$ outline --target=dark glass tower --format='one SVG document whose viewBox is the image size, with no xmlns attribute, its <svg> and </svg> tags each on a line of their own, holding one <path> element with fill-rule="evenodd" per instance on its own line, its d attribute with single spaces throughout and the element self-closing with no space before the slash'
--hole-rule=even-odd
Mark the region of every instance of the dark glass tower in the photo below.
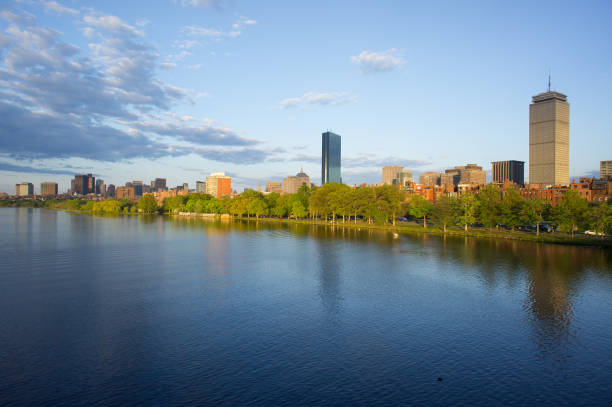
<svg viewBox="0 0 612 407">
<path fill-rule="evenodd" d="M 328 131 L 323 133 L 322 134 L 322 176 L 321 178 L 322 184 L 331 183 L 342 183 L 341 172 L 341 136 Z"/>
</svg>

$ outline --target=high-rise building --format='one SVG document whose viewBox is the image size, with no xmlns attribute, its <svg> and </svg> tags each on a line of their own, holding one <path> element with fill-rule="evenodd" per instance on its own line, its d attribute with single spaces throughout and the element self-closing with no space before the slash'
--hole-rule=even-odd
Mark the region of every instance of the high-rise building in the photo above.
<svg viewBox="0 0 612 407">
<path fill-rule="evenodd" d="M 289 176 L 284 179 L 283 184 L 283 193 L 288 194 L 293 194 L 297 193 L 300 187 L 304 185 L 310 187 L 310 180 L 308 175 L 301 170 L 296 176 Z"/>
<path fill-rule="evenodd" d="M 106 191 L 106 187 L 104 183 L 104 180 L 100 179 L 97 179 L 96 182 L 95 193 L 98 194 L 104 195 Z"/>
<path fill-rule="evenodd" d="M 134 190 L 134 195 L 137 197 L 139 197 L 143 195 L 143 181 L 138 181 L 134 180 L 131 184 Z"/>
<path fill-rule="evenodd" d="M 206 193 L 212 195 L 213 197 L 220 198 L 224 196 L 231 196 L 231 176 L 226 176 L 224 172 L 218 172 L 216 173 L 211 173 L 211 175 L 206 177 Z"/>
<path fill-rule="evenodd" d="M 113 198 L 114 196 L 115 198 L 115 185 L 113 184 L 109 184 L 107 188 L 105 196 Z"/>
<path fill-rule="evenodd" d="M 202 181 L 196 181 L 196 193 L 206 193 L 206 183 Z"/>
<path fill-rule="evenodd" d="M 16 184 L 15 187 L 15 195 L 20 196 L 25 196 L 34 195 L 34 185 L 31 183 L 25 182 L 21 182 L 23 183 Z"/>
<path fill-rule="evenodd" d="M 405 189 L 409 187 L 413 184 L 414 180 L 413 179 L 413 174 L 411 170 L 402 169 L 398 174 L 397 183 L 401 188 Z"/>
<path fill-rule="evenodd" d="M 159 191 L 165 190 L 167 188 L 166 183 L 166 179 L 164 178 L 157 178 L 151 183 L 153 184 L 152 186 L 154 190 Z"/>
<path fill-rule="evenodd" d="M 382 170 L 382 183 L 386 185 L 393 185 L 398 183 L 398 178 L 399 173 L 403 170 L 403 166 L 385 166 Z"/>
<path fill-rule="evenodd" d="M 440 179 L 442 174 L 435 172 L 425 172 L 427 173 L 420 174 L 419 177 L 419 184 L 424 185 L 430 187 L 437 185 L 440 185 Z"/>
<path fill-rule="evenodd" d="M 189 191 L 188 183 L 183 183 L 182 186 L 183 190 L 188 191 Z"/>
<path fill-rule="evenodd" d="M 569 185 L 569 106 L 566 95 L 550 90 L 550 85 L 548 92 L 543 93 L 533 96 L 529 112 L 529 184 L 540 184 L 544 186 L 555 185 L 565 186 Z"/>
<path fill-rule="evenodd" d="M 331 183 L 342 183 L 341 172 L 341 136 L 329 131 L 322 133 L 322 173 L 321 182 L 322 184 Z"/>
<path fill-rule="evenodd" d="M 95 193 L 95 177 L 92 176 L 92 174 L 82 175 L 84 174 L 77 174 L 71 182 L 71 190 L 72 194 L 85 195 L 92 193 Z"/>
<path fill-rule="evenodd" d="M 271 193 L 273 192 L 278 193 L 282 193 L 283 191 L 282 186 L 282 182 L 280 181 L 267 181 L 266 185 L 265 192 Z"/>
<path fill-rule="evenodd" d="M 612 160 L 608 160 L 606 161 L 601 161 L 600 164 L 600 178 L 603 179 L 612 179 Z"/>
<path fill-rule="evenodd" d="M 507 180 L 519 185 L 524 185 L 524 161 L 509 160 L 507 161 L 492 162 L 492 182 L 497 183 L 502 183 Z"/>
<path fill-rule="evenodd" d="M 50 196 L 57 195 L 58 193 L 58 184 L 54 182 L 42 182 L 41 184 L 40 195 L 46 196 Z"/>
<path fill-rule="evenodd" d="M 473 184 L 482 185 L 486 184 L 486 171 L 484 171 L 482 167 L 475 164 L 468 164 L 464 166 L 457 166 L 453 168 L 459 171 L 459 183 L 464 184 Z"/>
</svg>

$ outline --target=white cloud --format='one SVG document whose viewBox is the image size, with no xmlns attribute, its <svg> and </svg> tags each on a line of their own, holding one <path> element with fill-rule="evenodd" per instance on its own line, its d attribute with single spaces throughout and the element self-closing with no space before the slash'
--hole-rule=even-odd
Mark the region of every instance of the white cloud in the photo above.
<svg viewBox="0 0 612 407">
<path fill-rule="evenodd" d="M 93 38 L 95 34 L 95 30 L 93 28 L 89 27 L 84 27 L 82 30 L 84 36 L 85 36 L 88 38 Z"/>
<path fill-rule="evenodd" d="M 322 93 L 308 92 L 303 95 L 298 97 L 284 99 L 280 103 L 280 107 L 284 109 L 287 108 L 305 108 L 309 105 L 337 105 L 356 102 L 356 97 L 347 92 L 340 92 Z"/>
<path fill-rule="evenodd" d="M 217 6 L 219 2 L 216 0 L 174 0 L 174 4 L 179 3 L 181 6 L 186 7 L 208 7 Z"/>
<path fill-rule="evenodd" d="M 43 1 L 43 5 L 44 5 L 46 11 L 53 11 L 60 14 L 65 14 L 78 15 L 79 11 L 78 10 L 67 7 L 60 4 L 55 1 Z"/>
<path fill-rule="evenodd" d="M 351 61 L 359 65 L 361 72 L 365 74 L 367 73 L 391 71 L 401 67 L 405 62 L 402 55 L 397 49 L 392 48 L 385 51 L 375 52 L 362 51 L 358 56 L 351 56 Z"/>
<path fill-rule="evenodd" d="M 159 64 L 161 68 L 165 70 L 169 70 L 176 67 L 177 65 L 176 63 L 172 62 L 163 62 Z"/>
<path fill-rule="evenodd" d="M 128 34 L 141 37 L 144 35 L 143 32 L 126 23 L 116 16 L 112 15 L 86 15 L 83 19 L 86 23 L 95 27 L 111 32 L 119 34 Z"/>
</svg>

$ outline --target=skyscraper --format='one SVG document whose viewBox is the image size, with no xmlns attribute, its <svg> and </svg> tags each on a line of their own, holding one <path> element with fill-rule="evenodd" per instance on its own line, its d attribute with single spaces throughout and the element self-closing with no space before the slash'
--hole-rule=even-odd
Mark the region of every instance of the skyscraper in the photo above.
<svg viewBox="0 0 612 407">
<path fill-rule="evenodd" d="M 569 185 L 569 106 L 566 95 L 550 90 L 550 84 L 547 92 L 533 96 L 529 112 L 529 184 L 540 184 L 544 186 L 555 185 Z"/>
<path fill-rule="evenodd" d="M 403 166 L 386 166 L 382 168 L 382 183 L 386 185 L 392 185 L 398 183 L 398 179 L 399 173 L 403 170 Z"/>
<path fill-rule="evenodd" d="M 518 185 L 524 185 L 524 161 L 509 160 L 507 161 L 492 162 L 492 181 L 495 183 L 503 183 L 506 179 Z"/>
<path fill-rule="evenodd" d="M 322 184 L 331 183 L 342 183 L 341 172 L 341 136 L 329 131 L 322 133 L 322 173 L 321 182 Z"/>
<path fill-rule="evenodd" d="M 608 179 L 608 178 L 612 179 L 612 160 L 608 160 L 606 161 L 601 161 L 600 164 L 600 178 L 603 179 Z"/>
</svg>

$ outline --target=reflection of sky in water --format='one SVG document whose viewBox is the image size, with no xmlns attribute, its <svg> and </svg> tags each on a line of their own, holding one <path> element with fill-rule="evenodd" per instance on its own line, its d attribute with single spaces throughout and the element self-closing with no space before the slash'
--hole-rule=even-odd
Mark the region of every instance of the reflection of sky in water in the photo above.
<svg viewBox="0 0 612 407">
<path fill-rule="evenodd" d="M 408 400 L 415 404 L 527 404 L 536 399 L 550 405 L 585 403 L 593 406 L 610 399 L 612 339 L 612 254 L 604 250 L 498 240 L 402 235 L 396 238 L 388 232 L 260 222 L 225 222 L 179 217 L 96 217 L 27 209 L 1 209 L 0 307 L 11 311 L 0 316 L 0 369 L 6 378 L 0 385 L 0 403 L 44 404 L 59 400 L 67 404 L 81 403 L 144 404 L 169 404 L 245 404 L 257 399 L 263 404 L 398 404 Z M 443 386 L 434 380 L 444 375 Z"/>
</svg>

